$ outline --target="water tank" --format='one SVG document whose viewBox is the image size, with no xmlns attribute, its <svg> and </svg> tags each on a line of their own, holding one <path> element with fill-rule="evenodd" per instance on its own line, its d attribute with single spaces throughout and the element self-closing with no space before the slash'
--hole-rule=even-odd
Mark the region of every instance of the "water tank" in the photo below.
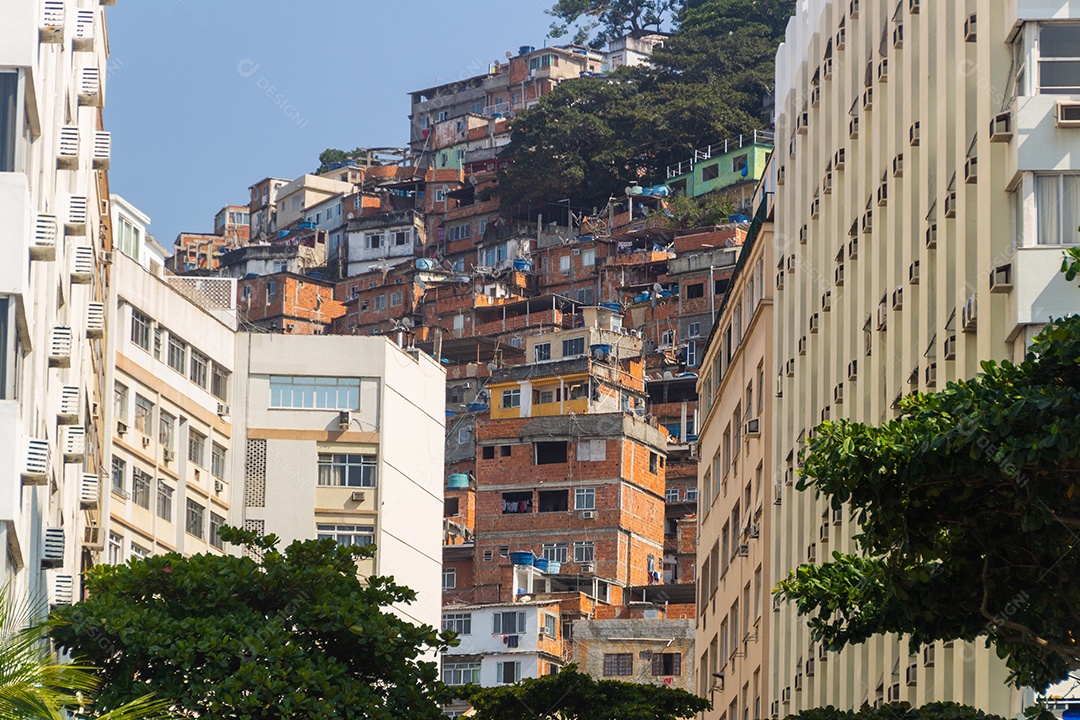
<svg viewBox="0 0 1080 720">
<path fill-rule="evenodd" d="M 514 270 L 519 271 L 529 271 L 531 268 L 531 260 L 518 258 L 513 260 L 513 266 Z"/>
<path fill-rule="evenodd" d="M 469 478 L 467 474 L 459 473 L 454 473 L 449 475 L 447 484 L 447 488 L 454 489 L 469 488 Z"/>
<path fill-rule="evenodd" d="M 526 55 L 535 51 L 535 46 L 530 46 L 524 45 L 519 47 L 519 56 Z"/>
<path fill-rule="evenodd" d="M 422 270 L 432 270 L 435 266 L 434 260 L 427 258 L 418 258 L 416 261 L 416 268 Z"/>
<path fill-rule="evenodd" d="M 509 555 L 510 560 L 513 565 L 517 565 L 532 566 L 534 562 L 534 555 L 530 552 L 511 552 Z"/>
</svg>

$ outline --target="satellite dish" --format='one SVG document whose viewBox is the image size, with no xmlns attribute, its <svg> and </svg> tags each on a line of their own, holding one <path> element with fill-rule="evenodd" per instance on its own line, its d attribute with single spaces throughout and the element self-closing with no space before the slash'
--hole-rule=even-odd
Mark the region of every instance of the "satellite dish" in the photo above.
<svg viewBox="0 0 1080 720">
<path fill-rule="evenodd" d="M 470 175 L 469 177 L 468 175 L 468 180 L 473 187 L 477 186 L 478 182 L 478 178 L 474 175 Z"/>
<path fill-rule="evenodd" d="M 644 417 L 646 414 L 646 409 L 642 404 L 634 408 L 634 414 L 639 417 Z"/>
<path fill-rule="evenodd" d="M 664 380 L 670 380 L 674 378 L 672 371 L 664 371 L 663 376 Z"/>
<path fill-rule="evenodd" d="M 474 292 L 479 293 L 477 294 L 482 293 L 484 289 L 482 285 L 478 284 L 474 285 Z"/>
<path fill-rule="evenodd" d="M 513 57 L 512 53 L 509 51 L 508 50 L 505 54 L 505 57 L 508 59 L 512 59 Z"/>
<path fill-rule="evenodd" d="M 659 294 L 663 292 L 663 286 L 659 283 L 658 282 L 653 284 L 653 292 L 657 294 Z"/>
<path fill-rule="evenodd" d="M 491 362 L 487 364 L 487 368 L 489 372 L 494 372 L 498 369 L 498 365 L 493 362 Z"/>
<path fill-rule="evenodd" d="M 407 316 L 402 319 L 401 324 L 404 328 L 411 330 L 414 326 L 414 323 L 411 317 Z"/>
</svg>

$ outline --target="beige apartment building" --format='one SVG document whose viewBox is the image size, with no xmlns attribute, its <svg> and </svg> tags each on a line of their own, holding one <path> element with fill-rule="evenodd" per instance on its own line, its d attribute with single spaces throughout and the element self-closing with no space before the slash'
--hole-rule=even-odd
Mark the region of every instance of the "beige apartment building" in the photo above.
<svg viewBox="0 0 1080 720">
<path fill-rule="evenodd" d="M 772 451 L 769 440 L 772 435 L 773 291 L 771 268 L 775 259 L 770 175 L 767 171 L 755 198 L 755 218 L 747 236 L 703 358 L 698 389 L 703 420 L 699 432 L 697 612 L 695 639 L 698 673 L 697 692 L 712 702 L 714 708 L 703 716 L 710 719 L 753 720 L 764 717 L 770 686 L 771 659 L 769 652 L 774 614 L 770 594 L 774 581 L 770 536 L 773 512 Z"/>
<path fill-rule="evenodd" d="M 96 0 L 20 0 L 0 3 L 0 246 L 5 255 L 0 271 L 0 544 L 0 581 L 18 602 L 68 604 L 81 595 L 80 572 L 93 561 L 83 545 L 84 532 L 100 523 L 100 482 L 106 454 L 101 412 L 105 338 L 104 310 L 109 279 L 102 261 L 112 242 L 107 171 L 110 162 L 111 136 L 102 126 L 108 47 L 104 6 Z"/>
<path fill-rule="evenodd" d="M 1077 291 L 1059 276 L 1062 246 L 1079 243 L 1080 81 L 1076 72 L 1080 33 L 1080 11 L 1068 0 L 813 0 L 799 4 L 777 56 L 776 262 L 769 275 L 775 281 L 775 393 L 771 475 L 777 494 L 770 537 L 777 580 L 802 563 L 824 562 L 834 551 L 854 552 L 852 523 L 845 512 L 833 514 L 824 499 L 794 490 L 800 452 L 821 420 L 845 418 L 877 425 L 895 416 L 897 399 L 915 390 L 933 391 L 952 379 L 974 376 L 982 359 L 1019 358 L 1043 322 L 1079 308 Z M 768 714 L 775 718 L 810 707 L 858 708 L 862 703 L 959 701 L 1007 716 L 1020 711 L 1022 695 L 1005 684 L 1006 668 L 982 643 L 939 643 L 914 656 L 898 638 L 882 636 L 835 654 L 814 646 L 805 623 L 788 604 L 775 612 L 770 651 Z"/>
</svg>

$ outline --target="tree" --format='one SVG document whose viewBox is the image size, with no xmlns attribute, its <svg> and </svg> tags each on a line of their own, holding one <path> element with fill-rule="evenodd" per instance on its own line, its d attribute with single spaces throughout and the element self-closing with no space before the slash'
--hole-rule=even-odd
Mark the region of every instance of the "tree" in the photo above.
<svg viewBox="0 0 1080 720">
<path fill-rule="evenodd" d="M 718 193 L 710 193 L 698 198 L 693 198 L 680 194 L 667 200 L 666 205 L 664 226 L 677 229 L 699 228 L 722 224 L 726 222 L 735 209 L 731 199 Z"/>
<path fill-rule="evenodd" d="M 809 615 L 813 635 L 834 650 L 881 633 L 896 633 L 909 637 L 914 648 L 938 640 L 983 638 L 1005 660 L 1015 684 L 1043 688 L 1080 668 L 1080 590 L 1075 581 L 1080 568 L 1080 553 L 1076 552 L 1080 524 L 1080 316 L 1050 323 L 1033 341 L 1023 362 L 983 362 L 983 371 L 972 379 L 953 382 L 937 393 L 912 395 L 900 401 L 901 416 L 878 427 L 845 421 L 823 423 L 808 448 L 799 489 L 812 488 L 828 497 L 834 509 L 847 502 L 861 531 L 856 538 L 862 556 L 833 553 L 831 563 L 801 566 L 779 585 L 778 593 Z M 1080 255 L 1066 256 L 1065 271 Z"/>
<path fill-rule="evenodd" d="M 320 166 L 316 170 L 314 174 L 318 175 L 330 170 L 332 166 L 338 163 L 342 163 L 348 160 L 355 160 L 362 163 L 368 162 L 371 156 L 371 152 L 363 148 L 357 148 L 350 152 L 338 149 L 328 148 L 319 155 Z"/>
<path fill-rule="evenodd" d="M 832 706 L 808 709 L 788 716 L 786 720 L 1008 720 L 1001 716 L 990 714 L 969 706 L 948 702 L 940 702 L 930 703 L 916 708 L 905 702 L 893 702 L 875 708 L 865 704 L 857 711 L 843 711 Z"/>
<path fill-rule="evenodd" d="M 712 707 L 707 700 L 680 689 L 608 680 L 595 680 L 588 675 L 578 672 L 576 665 L 569 664 L 556 674 L 522 681 L 514 685 L 482 689 L 470 688 L 468 699 L 475 709 L 474 720 L 680 720 Z"/>
<path fill-rule="evenodd" d="M 0 591 L 0 717 L 30 720 L 60 720 L 66 717 L 106 720 L 138 720 L 142 718 L 165 717 L 168 703 L 153 700 L 150 696 L 140 697 L 110 713 L 100 714 L 94 708 L 93 696 L 99 685 L 91 668 L 57 662 L 48 645 L 48 625 L 28 623 L 31 607 L 14 607 L 7 597 L 7 592 Z"/>
<path fill-rule="evenodd" d="M 573 42 L 578 45 L 589 43 L 592 47 L 601 48 L 611 41 L 629 34 L 638 37 L 651 33 L 661 32 L 666 21 L 678 11 L 682 4 L 682 0 L 557 0 L 554 6 L 546 12 L 556 19 L 551 26 L 550 37 L 557 38 L 567 35 L 571 30 L 575 31 Z"/>
<path fill-rule="evenodd" d="M 153 689 L 180 709 L 184 717 L 261 719 L 304 718 L 440 719 L 439 705 L 451 699 L 438 677 L 437 664 L 421 659 L 423 652 L 444 650 L 451 637 L 428 626 L 411 624 L 383 608 L 415 600 L 415 593 L 385 577 L 357 578 L 356 559 L 372 556 L 373 548 L 341 547 L 331 540 L 296 541 L 280 552 L 275 538 L 227 528 L 221 534 L 228 542 L 244 545 L 261 559 L 203 554 L 185 558 L 175 553 L 134 560 L 123 566 L 98 566 L 86 573 L 88 599 L 58 611 L 52 634 L 58 643 L 93 662 L 103 685 L 99 701 L 110 708 Z"/>
</svg>

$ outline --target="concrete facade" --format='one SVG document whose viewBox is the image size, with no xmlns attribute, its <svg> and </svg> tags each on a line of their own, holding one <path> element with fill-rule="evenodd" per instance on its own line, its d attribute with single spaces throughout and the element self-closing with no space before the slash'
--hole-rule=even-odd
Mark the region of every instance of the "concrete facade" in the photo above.
<svg viewBox="0 0 1080 720">
<path fill-rule="evenodd" d="M 599 679 L 625 681 L 680 689 L 689 692 L 695 692 L 694 619 L 671 619 L 660 617 L 662 611 L 654 610 L 649 618 L 629 619 L 585 620 L 575 622 L 573 627 L 574 659 L 581 671 Z"/>
</svg>

